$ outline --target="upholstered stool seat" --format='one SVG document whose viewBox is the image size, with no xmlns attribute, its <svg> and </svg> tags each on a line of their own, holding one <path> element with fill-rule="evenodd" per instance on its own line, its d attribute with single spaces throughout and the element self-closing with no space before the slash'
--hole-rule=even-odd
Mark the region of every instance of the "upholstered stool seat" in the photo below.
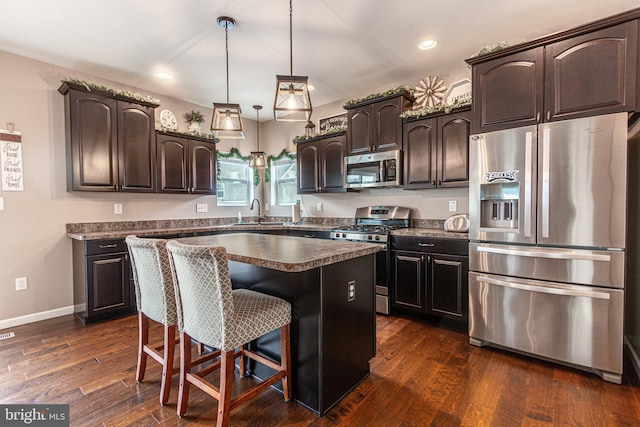
<svg viewBox="0 0 640 427">
<path fill-rule="evenodd" d="M 160 403 L 164 405 L 168 401 L 171 385 L 171 377 L 180 371 L 173 368 L 174 362 L 175 347 L 178 342 L 176 335 L 178 319 L 176 304 L 175 289 L 165 240 L 157 239 L 139 238 L 130 234 L 126 239 L 131 259 L 138 312 L 139 335 L 136 380 L 142 382 L 145 375 L 147 360 L 149 356 L 162 365 L 162 372 L 160 396 Z M 149 328 L 150 320 L 163 325 L 163 341 L 159 343 L 149 344 Z M 209 359 L 213 356 L 207 355 L 195 361 L 196 364 Z M 198 342 L 198 351 L 202 353 L 202 345 Z"/>
<path fill-rule="evenodd" d="M 178 415 L 183 416 L 186 412 L 190 383 L 219 400 L 217 423 L 219 427 L 229 425 L 229 411 L 280 380 L 285 400 L 291 399 L 290 376 L 290 336 L 291 306 L 288 302 L 276 297 L 244 289 L 232 290 L 226 251 L 223 247 L 188 246 L 171 240 L 167 246 L 169 252 L 176 290 L 176 302 L 181 342 L 185 343 L 192 338 L 218 349 L 220 360 L 198 372 L 191 372 L 190 351 L 181 344 L 180 385 L 178 400 Z M 275 370 L 275 374 L 233 398 L 231 389 L 234 376 L 235 358 L 240 358 L 240 374 L 245 375 L 245 356 Z M 279 329 L 280 333 L 281 358 L 280 363 L 249 350 L 247 344 L 263 335 Z M 203 377 L 220 368 L 220 384 L 217 388 Z"/>
</svg>

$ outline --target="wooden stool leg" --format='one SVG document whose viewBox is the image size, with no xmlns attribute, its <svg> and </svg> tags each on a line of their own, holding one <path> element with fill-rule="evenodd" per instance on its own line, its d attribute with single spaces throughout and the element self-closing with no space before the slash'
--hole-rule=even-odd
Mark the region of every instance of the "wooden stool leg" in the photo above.
<svg viewBox="0 0 640 427">
<path fill-rule="evenodd" d="M 187 373 L 190 373 L 191 367 L 191 339 L 189 335 L 183 332 L 180 332 L 180 373 L 179 390 L 177 408 L 177 414 L 180 418 L 185 415 L 187 406 L 189 394 L 189 388 L 190 384 L 186 378 Z"/>
<path fill-rule="evenodd" d="M 245 351 L 247 346 L 245 345 L 240 346 L 239 367 L 239 371 L 241 376 L 247 376 L 246 362 Z"/>
<path fill-rule="evenodd" d="M 144 378 L 146 367 L 147 358 L 148 356 L 145 350 L 145 346 L 147 346 L 149 342 L 149 320 L 147 316 L 140 311 L 138 314 L 138 328 L 139 332 L 138 351 L 138 356 L 136 378 L 137 382 L 142 382 Z"/>
<path fill-rule="evenodd" d="M 160 400 L 161 406 L 168 402 L 171 385 L 171 380 L 173 372 L 174 356 L 175 352 L 176 338 L 175 334 L 176 330 L 176 326 L 174 325 L 170 326 L 164 325 L 164 337 L 163 360 L 163 365 L 161 385 Z"/>
<path fill-rule="evenodd" d="M 197 350 L 199 355 L 202 355 L 204 352 L 204 344 L 200 342 L 198 342 L 197 345 Z"/>
<path fill-rule="evenodd" d="M 292 393 L 290 380 L 291 376 L 291 367 L 290 344 L 290 323 L 280 328 L 281 359 L 281 366 L 285 369 L 286 373 L 286 377 L 282 379 L 283 394 L 285 401 L 289 401 L 292 397 Z"/>
<path fill-rule="evenodd" d="M 229 418 L 232 390 L 232 384 L 234 376 L 235 361 L 234 350 L 226 352 L 222 352 L 220 379 L 220 398 L 218 404 L 217 427 L 227 427 L 229 423 Z"/>
</svg>

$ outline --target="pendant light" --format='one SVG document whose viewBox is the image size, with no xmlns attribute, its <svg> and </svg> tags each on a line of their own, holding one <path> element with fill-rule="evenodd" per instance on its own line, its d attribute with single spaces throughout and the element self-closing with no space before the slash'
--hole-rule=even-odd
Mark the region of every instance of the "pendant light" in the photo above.
<svg viewBox="0 0 640 427">
<path fill-rule="evenodd" d="M 266 167 L 266 152 L 260 151 L 259 130 L 259 112 L 263 107 L 260 105 L 253 105 L 253 107 L 256 111 L 257 137 L 257 151 L 251 152 L 251 156 L 249 166 L 250 168 L 263 169 Z"/>
<path fill-rule="evenodd" d="M 228 58 L 229 54 L 228 43 L 228 31 L 234 28 L 236 24 L 234 19 L 226 16 L 222 16 L 217 19 L 218 25 L 225 30 L 226 62 L 226 82 L 227 96 L 226 103 L 214 103 L 213 115 L 212 119 L 211 130 L 217 138 L 227 138 L 244 139 L 244 135 L 242 122 L 241 111 L 239 104 L 229 104 L 229 69 Z"/>
<path fill-rule="evenodd" d="M 308 138 L 312 137 L 315 133 L 315 126 L 311 120 L 309 119 L 306 125 L 305 126 L 305 136 Z"/>
<path fill-rule="evenodd" d="M 293 76 L 293 70 L 292 37 L 292 0 L 289 0 L 290 6 L 289 10 L 290 14 L 290 75 L 277 75 L 277 87 L 274 105 L 274 121 L 302 121 L 306 122 L 309 120 L 312 110 L 308 84 L 308 76 Z"/>
</svg>

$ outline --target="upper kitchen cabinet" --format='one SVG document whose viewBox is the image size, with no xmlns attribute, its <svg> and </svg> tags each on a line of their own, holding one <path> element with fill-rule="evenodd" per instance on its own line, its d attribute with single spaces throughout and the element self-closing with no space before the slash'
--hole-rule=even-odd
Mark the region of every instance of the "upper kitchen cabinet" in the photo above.
<svg viewBox="0 0 640 427">
<path fill-rule="evenodd" d="M 404 166 L 404 189 L 420 189 L 446 187 L 463 187 L 468 186 L 469 176 L 469 138 L 471 131 L 471 112 L 468 108 L 451 114 L 415 119 L 405 119 L 403 126 Z"/>
<path fill-rule="evenodd" d="M 636 110 L 637 97 L 638 37 L 638 20 L 622 24 L 577 37 L 551 44 L 545 47 L 545 120 L 548 121 Z"/>
<path fill-rule="evenodd" d="M 344 174 L 344 159 L 346 151 L 346 132 L 341 132 L 333 135 L 313 138 L 297 143 L 298 193 L 346 192 Z"/>
<path fill-rule="evenodd" d="M 171 193 L 216 194 L 216 154 L 215 145 L 208 140 L 191 136 L 187 137 L 183 135 L 178 136 L 170 132 L 156 132 L 157 146 L 158 182 L 158 192 Z"/>
<path fill-rule="evenodd" d="M 638 63 L 638 29 L 637 12 L 629 12 L 588 24 L 584 26 L 467 60 L 473 67 L 473 132 L 477 133 L 524 126 L 544 122 L 628 111 L 637 111 L 640 88 L 637 81 Z"/>
<path fill-rule="evenodd" d="M 400 114 L 411 107 L 413 99 L 408 92 L 399 92 L 388 96 L 381 97 L 346 106 L 348 122 L 347 139 L 348 155 L 355 155 L 378 151 L 402 150 L 402 120 Z"/>
<path fill-rule="evenodd" d="M 473 98 L 473 120 L 475 133 L 529 125 L 537 123 L 543 107 L 544 49 L 540 47 L 535 49 L 516 53 L 473 66 L 472 94 Z"/>
<path fill-rule="evenodd" d="M 84 86 L 66 82 L 58 89 L 65 97 L 68 186 L 72 191 L 117 191 L 154 192 L 156 179 L 156 154 L 154 130 L 154 104 L 120 99 L 95 90 L 89 92 Z"/>
</svg>

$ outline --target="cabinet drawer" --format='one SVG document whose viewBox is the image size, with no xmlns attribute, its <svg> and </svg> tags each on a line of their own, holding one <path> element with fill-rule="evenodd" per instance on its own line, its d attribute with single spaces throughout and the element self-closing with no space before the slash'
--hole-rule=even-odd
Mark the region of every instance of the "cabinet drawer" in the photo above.
<svg viewBox="0 0 640 427">
<path fill-rule="evenodd" d="M 410 236 L 392 236 L 392 249 L 397 250 L 403 250 L 433 253 L 441 253 L 455 255 L 468 256 L 468 240 L 462 239 L 453 239 Z"/>
<path fill-rule="evenodd" d="M 123 252 L 127 252 L 128 250 L 126 243 L 124 239 L 103 239 L 97 240 L 85 241 L 85 255 L 95 255 L 112 253 Z"/>
</svg>

